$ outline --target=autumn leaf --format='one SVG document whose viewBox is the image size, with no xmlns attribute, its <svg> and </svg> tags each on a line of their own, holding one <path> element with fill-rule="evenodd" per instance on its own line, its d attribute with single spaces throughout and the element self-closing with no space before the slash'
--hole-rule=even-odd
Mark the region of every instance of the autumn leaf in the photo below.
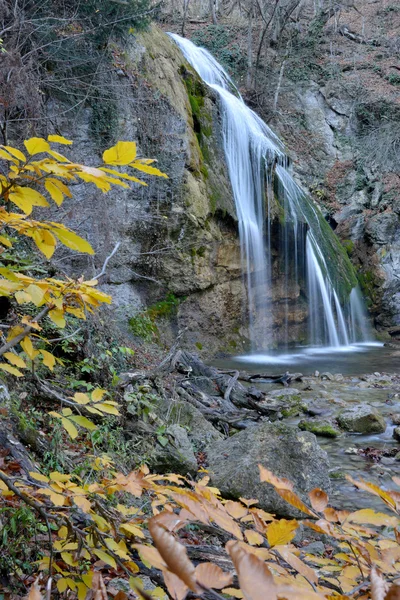
<svg viewBox="0 0 400 600">
<path fill-rule="evenodd" d="M 269 470 L 264 467 L 260 464 L 259 465 L 260 477 L 260 481 L 269 483 L 278 489 L 282 489 L 292 491 L 293 489 L 293 483 L 288 480 L 284 478 L 280 478 L 276 476 Z"/>
<path fill-rule="evenodd" d="M 236 570 L 238 576 L 240 587 L 246 600 L 277 600 L 276 587 L 271 573 L 266 563 L 258 558 L 253 554 L 248 553 L 237 542 L 229 541 L 226 545 L 226 549 L 231 558 Z"/>
<path fill-rule="evenodd" d="M 127 165 L 135 159 L 136 155 L 136 143 L 127 141 L 119 141 L 116 145 L 110 148 L 103 153 L 103 159 L 104 163 L 114 165 Z"/>
<path fill-rule="evenodd" d="M 268 542 L 271 547 L 279 545 L 283 545 L 289 543 L 295 536 L 299 523 L 295 520 L 290 521 L 288 520 L 282 519 L 273 522 L 268 525 L 266 534 Z"/>
<path fill-rule="evenodd" d="M 233 580 L 232 574 L 224 572 L 220 567 L 210 562 L 198 564 L 195 570 L 197 583 L 204 588 L 208 588 L 221 589 L 232 584 Z"/>
<path fill-rule="evenodd" d="M 311 505 L 314 510 L 318 512 L 323 512 L 327 505 L 329 500 L 328 496 L 324 491 L 319 488 L 315 488 L 308 494 L 310 499 Z"/>
<path fill-rule="evenodd" d="M 185 547 L 178 542 L 171 533 L 167 531 L 164 527 L 157 522 L 157 517 L 154 517 L 149 520 L 148 525 L 149 531 L 162 558 L 165 562 L 169 570 L 180 578 L 187 586 L 190 590 L 195 592 L 197 589 L 195 572 L 195 568 L 193 564 L 189 559 Z"/>
</svg>

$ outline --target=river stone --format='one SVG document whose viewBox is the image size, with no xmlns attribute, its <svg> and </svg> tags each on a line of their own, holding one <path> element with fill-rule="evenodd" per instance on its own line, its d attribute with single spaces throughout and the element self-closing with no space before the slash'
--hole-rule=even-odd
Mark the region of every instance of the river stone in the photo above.
<svg viewBox="0 0 400 600">
<path fill-rule="evenodd" d="M 369 433 L 383 433 L 386 429 L 386 422 L 383 416 L 378 413 L 375 409 L 367 405 L 357 405 L 343 410 L 338 414 L 337 419 L 339 425 L 343 430 L 356 433 L 368 434 Z"/>
<path fill-rule="evenodd" d="M 299 429 L 305 431 L 309 431 L 317 436 L 333 438 L 339 436 L 341 432 L 328 421 L 324 420 L 316 419 L 304 420 L 300 421 L 298 425 Z"/>
<path fill-rule="evenodd" d="M 397 426 L 399 426 L 400 424 L 400 413 L 396 413 L 391 415 L 392 423 Z"/>
<path fill-rule="evenodd" d="M 280 423 L 264 423 L 253 425 L 227 439 L 208 448 L 209 472 L 212 484 L 219 488 L 224 496 L 234 498 L 245 497 L 258 499 L 260 505 L 263 509 L 281 516 L 296 517 L 305 516 L 281 498 L 270 484 L 260 482 L 258 464 L 261 464 L 280 477 L 285 477 L 294 483 L 294 490 L 306 501 L 308 491 L 318 487 L 329 493 L 330 485 L 328 455 L 320 448 L 314 435 Z"/>
<path fill-rule="evenodd" d="M 294 388 L 288 388 L 281 390 L 275 390 L 269 393 L 269 396 L 274 400 L 282 403 L 281 415 L 286 418 L 298 416 L 302 413 L 306 412 L 307 406 L 302 400 L 301 394 L 299 390 Z"/>
<path fill-rule="evenodd" d="M 398 441 L 400 441 L 400 428 L 398 425 L 393 431 L 393 438 L 397 440 Z"/>
</svg>

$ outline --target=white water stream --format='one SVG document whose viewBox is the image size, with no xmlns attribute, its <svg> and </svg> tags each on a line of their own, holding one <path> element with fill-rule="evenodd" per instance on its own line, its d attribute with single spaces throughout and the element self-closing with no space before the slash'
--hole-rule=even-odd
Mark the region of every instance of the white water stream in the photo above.
<svg viewBox="0 0 400 600">
<path fill-rule="evenodd" d="M 336 348 L 349 347 L 350 343 L 364 342 L 371 338 L 360 292 L 354 288 L 346 305 L 341 304 L 325 259 L 321 244 L 325 234 L 321 229 L 319 210 L 307 197 L 292 177 L 282 142 L 273 132 L 244 102 L 228 74 L 207 50 L 198 47 L 189 40 L 174 34 L 170 34 L 181 50 L 184 56 L 205 83 L 217 93 L 220 103 L 224 151 L 237 212 L 244 275 L 246 279 L 250 336 L 255 346 L 267 349 L 271 344 L 270 333 L 266 324 L 271 318 L 272 305 L 270 301 L 274 293 L 271 269 L 271 230 L 270 207 L 273 200 L 272 184 L 273 178 L 281 193 L 281 200 L 285 213 L 285 223 L 281 248 L 284 258 L 283 288 L 288 292 L 290 286 L 298 287 L 303 272 L 307 280 L 307 297 L 309 309 L 309 343 L 313 346 Z M 291 325 L 288 304 L 286 304 L 284 323 L 286 339 Z"/>
</svg>

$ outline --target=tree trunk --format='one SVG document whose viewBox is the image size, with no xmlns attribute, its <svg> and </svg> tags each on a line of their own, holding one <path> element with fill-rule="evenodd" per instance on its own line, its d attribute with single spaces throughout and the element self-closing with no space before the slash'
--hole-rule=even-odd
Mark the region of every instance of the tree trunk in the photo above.
<svg viewBox="0 0 400 600">
<path fill-rule="evenodd" d="M 213 24 L 216 25 L 217 23 L 217 18 L 216 11 L 215 0 L 209 0 L 210 7 L 210 11 L 212 19 Z"/>
<path fill-rule="evenodd" d="M 253 3 L 251 3 L 248 15 L 248 23 L 247 46 L 247 67 L 246 86 L 249 90 L 252 85 L 253 56 Z"/>
<path fill-rule="evenodd" d="M 182 27 L 181 31 L 182 37 L 185 37 L 185 30 L 187 18 L 188 9 L 190 0 L 183 0 L 184 2 L 183 9 L 183 16 Z"/>
</svg>

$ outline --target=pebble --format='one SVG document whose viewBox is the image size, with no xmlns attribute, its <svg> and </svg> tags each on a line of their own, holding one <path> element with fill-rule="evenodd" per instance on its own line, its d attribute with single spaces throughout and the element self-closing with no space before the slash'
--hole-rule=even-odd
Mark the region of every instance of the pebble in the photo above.
<svg viewBox="0 0 400 600">
<path fill-rule="evenodd" d="M 395 429 L 393 431 L 393 438 L 397 440 L 398 441 L 400 441 L 400 427 L 395 427 Z"/>
<path fill-rule="evenodd" d="M 391 457 L 382 457 L 381 459 L 381 463 L 388 466 L 393 464 L 395 461 L 395 459 Z"/>
<path fill-rule="evenodd" d="M 394 459 L 396 459 L 394 460 L 400 462 L 400 452 L 399 452 L 395 455 Z"/>
<path fill-rule="evenodd" d="M 318 370 L 316 370 L 314 374 L 315 377 L 319 377 L 320 374 Z"/>
</svg>

